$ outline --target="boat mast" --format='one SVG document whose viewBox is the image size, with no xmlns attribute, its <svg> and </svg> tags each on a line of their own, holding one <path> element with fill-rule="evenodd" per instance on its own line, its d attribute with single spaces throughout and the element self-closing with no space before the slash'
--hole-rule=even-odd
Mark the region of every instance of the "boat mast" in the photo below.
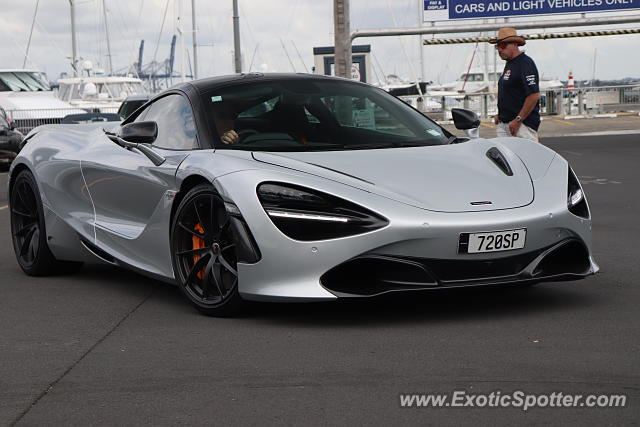
<svg viewBox="0 0 640 427">
<path fill-rule="evenodd" d="M 193 74 L 193 78 L 198 80 L 198 61 L 197 56 L 196 25 L 196 13 L 195 0 L 192 0 L 192 25 L 193 55 L 193 67 L 194 65 Z"/>
<path fill-rule="evenodd" d="M 180 62 L 181 82 L 186 82 L 185 65 L 185 53 L 184 34 L 182 22 L 182 0 L 178 0 L 178 15 L 177 22 L 178 20 L 177 30 L 180 35 Z"/>
<path fill-rule="evenodd" d="M 39 3 L 40 0 L 37 0 L 34 13 L 31 27 L 30 31 L 26 50 L 22 68 L 24 69 L 26 67 L 26 63 L 27 61 L 30 48 L 31 41 L 35 23 L 38 9 Z"/>
<path fill-rule="evenodd" d="M 107 54 L 109 62 L 109 75 L 113 75 L 113 68 L 111 51 L 110 46 L 110 42 L 108 25 L 107 14 L 106 4 L 106 0 L 103 0 L 103 8 L 104 20 L 106 36 L 107 48 Z"/>
<path fill-rule="evenodd" d="M 78 77 L 77 64 L 76 38 L 75 23 L 75 11 L 74 0 L 69 0 L 70 6 L 71 19 L 72 51 L 72 62 L 71 64 L 73 69 L 74 77 Z"/>
</svg>

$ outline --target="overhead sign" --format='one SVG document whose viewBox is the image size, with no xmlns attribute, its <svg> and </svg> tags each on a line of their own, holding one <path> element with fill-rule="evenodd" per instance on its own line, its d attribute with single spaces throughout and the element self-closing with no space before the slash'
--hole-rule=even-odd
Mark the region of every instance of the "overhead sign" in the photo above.
<svg viewBox="0 0 640 427">
<path fill-rule="evenodd" d="M 568 13 L 583 13 L 609 11 L 633 9 L 640 9 L 640 0 L 424 0 L 424 21 L 439 21 L 461 19 L 472 19 L 498 17 L 510 17 L 532 15 L 544 15 Z"/>
</svg>

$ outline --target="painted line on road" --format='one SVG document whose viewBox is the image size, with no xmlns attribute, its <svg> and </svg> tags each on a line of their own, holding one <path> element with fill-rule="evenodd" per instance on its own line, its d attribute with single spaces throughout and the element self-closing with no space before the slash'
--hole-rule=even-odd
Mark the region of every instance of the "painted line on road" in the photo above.
<svg viewBox="0 0 640 427">
<path fill-rule="evenodd" d="M 7 209 L 8 206 L 0 206 L 0 211 Z"/>
<path fill-rule="evenodd" d="M 580 153 L 572 151 L 567 150 L 563 150 L 563 152 L 574 155 L 578 156 L 582 156 L 582 153 Z"/>
<path fill-rule="evenodd" d="M 480 125 L 486 127 L 495 129 L 497 127 L 495 126 L 490 124 L 484 123 L 480 123 Z"/>
<path fill-rule="evenodd" d="M 560 123 L 568 125 L 575 126 L 575 123 L 570 122 L 565 120 L 553 119 L 551 120 L 558 123 Z"/>
</svg>

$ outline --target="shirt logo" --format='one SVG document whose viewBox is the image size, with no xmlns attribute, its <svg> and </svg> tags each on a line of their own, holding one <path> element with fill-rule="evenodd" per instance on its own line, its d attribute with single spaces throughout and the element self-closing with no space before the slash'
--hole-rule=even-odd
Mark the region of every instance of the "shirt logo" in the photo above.
<svg viewBox="0 0 640 427">
<path fill-rule="evenodd" d="M 531 86 L 536 85 L 536 76 L 534 75 L 528 75 L 524 77 L 526 78 L 527 84 Z"/>
<path fill-rule="evenodd" d="M 511 70 L 509 69 L 507 69 L 503 74 L 503 80 L 509 80 L 511 74 Z"/>
</svg>

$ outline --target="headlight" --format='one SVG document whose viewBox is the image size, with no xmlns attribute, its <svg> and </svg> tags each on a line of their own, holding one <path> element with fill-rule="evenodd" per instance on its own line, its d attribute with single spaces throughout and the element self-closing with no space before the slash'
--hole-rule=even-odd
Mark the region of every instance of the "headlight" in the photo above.
<svg viewBox="0 0 640 427">
<path fill-rule="evenodd" d="M 280 231 L 291 238 L 302 241 L 325 240 L 359 234 L 381 228 L 389 224 L 386 219 L 360 206 L 353 203 L 328 194 L 290 184 L 267 182 L 258 186 L 257 193 L 259 200 L 272 221 Z"/>
<path fill-rule="evenodd" d="M 572 169 L 569 166 L 568 179 L 568 191 L 567 202 L 569 211 L 578 216 L 588 219 L 590 214 L 584 193 L 579 182 Z"/>
</svg>

